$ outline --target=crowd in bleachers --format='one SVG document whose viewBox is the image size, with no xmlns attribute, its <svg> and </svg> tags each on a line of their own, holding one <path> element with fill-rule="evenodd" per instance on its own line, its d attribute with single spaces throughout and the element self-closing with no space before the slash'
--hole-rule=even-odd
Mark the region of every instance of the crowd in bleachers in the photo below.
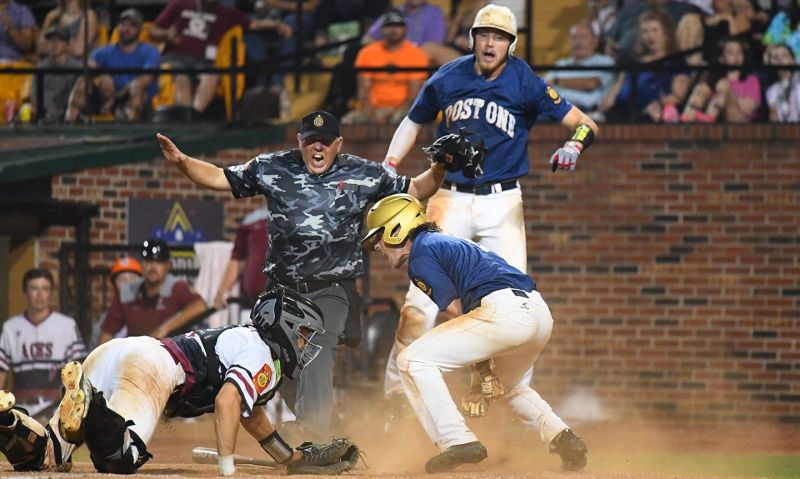
<svg viewBox="0 0 800 479">
<path fill-rule="evenodd" d="M 294 67 L 293 55 L 302 45 L 304 66 L 335 66 L 332 80 L 322 85 L 328 96 L 309 108 L 324 107 L 348 123 L 398 123 L 429 73 L 423 69 L 438 67 L 470 51 L 469 31 L 476 11 L 489 2 L 482 0 L 447 2 L 453 7 L 447 16 L 436 0 L 302 0 L 299 12 L 295 0 L 172 0 L 153 11 L 132 9 L 110 10 L 107 2 L 96 0 L 86 12 L 80 0 L 58 0 L 54 9 L 35 13 L 20 0 L 0 0 L 0 65 L 42 68 L 44 75 L 37 84 L 35 75 L 0 75 L 5 121 L 81 122 L 90 121 L 168 121 L 195 119 L 231 117 L 233 103 L 248 111 L 247 101 L 256 104 L 255 119 L 290 119 L 286 85 Z M 800 72 L 762 68 L 766 66 L 795 65 L 800 57 L 800 0 L 587 0 L 586 18 L 576 20 L 569 32 L 571 55 L 555 62 L 561 69 L 547 72 L 545 78 L 568 99 L 599 121 L 720 122 L 800 121 Z M 83 68 L 85 54 L 89 68 L 175 68 L 174 75 L 49 73 L 56 68 Z M 330 33 L 339 25 L 348 25 L 362 39 L 342 49 L 333 62 L 325 45 L 336 40 Z M 237 79 L 237 91 L 231 91 L 231 76 L 212 74 L 202 69 L 227 68 L 231 65 L 252 67 Z M 420 67 L 418 72 L 363 71 L 359 68 Z M 601 70 L 567 70 L 572 65 L 605 68 Z M 231 50 L 231 38 L 236 39 L 236 51 Z"/>
</svg>

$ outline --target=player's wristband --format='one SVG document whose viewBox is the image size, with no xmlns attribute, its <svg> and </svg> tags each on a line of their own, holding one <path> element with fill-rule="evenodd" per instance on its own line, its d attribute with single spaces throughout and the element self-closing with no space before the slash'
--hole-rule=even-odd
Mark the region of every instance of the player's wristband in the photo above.
<svg viewBox="0 0 800 479">
<path fill-rule="evenodd" d="M 578 143 L 582 146 L 579 148 L 581 152 L 588 148 L 594 141 L 595 139 L 594 131 L 586 124 L 580 124 L 575 130 L 572 136 L 569 141 Z"/>
<path fill-rule="evenodd" d="M 264 451 L 268 454 L 279 464 L 283 464 L 287 462 L 292 458 L 293 450 L 277 432 L 278 431 L 273 431 L 270 435 L 259 441 L 259 443 Z"/>
<path fill-rule="evenodd" d="M 228 476 L 234 474 L 235 470 L 234 459 L 233 455 L 228 455 L 224 456 L 218 456 L 218 464 L 220 475 L 224 476 Z"/>
</svg>

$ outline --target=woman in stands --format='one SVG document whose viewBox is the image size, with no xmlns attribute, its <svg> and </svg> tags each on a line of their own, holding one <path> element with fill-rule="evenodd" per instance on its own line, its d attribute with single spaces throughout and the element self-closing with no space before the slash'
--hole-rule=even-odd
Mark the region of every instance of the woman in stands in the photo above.
<svg viewBox="0 0 800 479">
<path fill-rule="evenodd" d="M 643 119 L 657 123 L 678 121 L 678 106 L 682 104 L 687 94 L 689 86 L 689 77 L 684 70 L 686 64 L 682 56 L 676 56 L 677 50 L 674 24 L 669 14 L 662 10 L 652 10 L 642 14 L 639 21 L 639 36 L 636 50 L 637 62 L 634 66 L 649 65 L 668 68 L 668 71 L 644 71 L 620 74 L 616 82 L 600 105 L 598 110 L 605 113 L 609 121 L 619 121 Z M 630 102 L 635 106 L 634 118 L 630 118 L 629 109 Z"/>
<path fill-rule="evenodd" d="M 751 73 L 747 74 L 740 70 L 710 72 L 707 81 L 700 81 L 694 88 L 681 117 L 681 122 L 715 122 L 720 118 L 728 122 L 753 122 L 757 117 L 761 103 L 761 86 L 757 76 Z M 734 39 L 729 39 L 722 41 L 718 63 L 725 66 L 742 66 L 745 62 L 745 46 L 742 41 Z"/>
<path fill-rule="evenodd" d="M 40 36 L 37 43 L 37 49 L 40 54 L 46 52 L 47 48 L 44 33 L 48 31 L 52 25 L 65 28 L 70 34 L 68 48 L 69 54 L 78 59 L 83 59 L 85 46 L 90 51 L 94 48 L 97 36 L 97 14 L 91 9 L 87 10 L 86 20 L 84 17 L 84 9 L 81 0 L 58 0 L 56 7 L 48 12 L 42 24 Z M 88 36 L 84 33 L 84 28 L 87 28 Z"/>
</svg>

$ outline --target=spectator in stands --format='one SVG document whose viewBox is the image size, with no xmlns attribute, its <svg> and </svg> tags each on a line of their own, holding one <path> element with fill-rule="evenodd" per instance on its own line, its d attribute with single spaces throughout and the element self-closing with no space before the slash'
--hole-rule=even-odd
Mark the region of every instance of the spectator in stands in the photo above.
<svg viewBox="0 0 800 479">
<path fill-rule="evenodd" d="M 429 4 L 426 0 L 408 0 L 397 9 L 405 15 L 407 23 L 406 38 L 427 52 L 427 48 L 441 46 L 446 41 L 447 27 L 444 14 L 438 5 Z M 382 39 L 382 16 L 370 27 L 364 39 L 365 44 Z"/>
<path fill-rule="evenodd" d="M 293 36 L 293 30 L 289 25 L 281 21 L 277 21 L 275 29 L 251 31 L 245 32 L 244 38 L 246 45 L 247 64 L 264 64 L 270 57 L 281 54 L 282 48 L 281 38 L 287 38 Z M 269 73 L 255 72 L 253 79 L 248 79 L 248 86 L 261 86 L 272 85 L 272 91 L 278 93 L 282 89 L 283 75 L 278 73 Z M 256 0 L 252 17 L 257 20 L 275 19 L 274 15 L 265 0 Z"/>
<path fill-rule="evenodd" d="M 800 1 L 794 0 L 790 6 L 786 6 L 778 9 L 770 20 L 763 39 L 764 45 L 787 45 L 795 56 L 796 61 L 800 61 Z"/>
<path fill-rule="evenodd" d="M 256 209 L 246 216 L 238 228 L 236 234 L 230 260 L 226 268 L 214 299 L 214 306 L 218 309 L 227 306 L 227 294 L 236 283 L 240 281 L 240 296 L 248 303 L 243 305 L 243 309 L 250 309 L 260 293 L 266 290 L 266 275 L 263 271 L 268 248 L 267 219 L 268 210 L 264 207 Z"/>
<path fill-rule="evenodd" d="M 587 21 L 589 22 L 594 33 L 603 43 L 615 22 L 618 14 L 624 7 L 630 4 L 639 2 L 642 0 L 587 0 L 588 4 L 588 8 Z"/>
<path fill-rule="evenodd" d="M 138 121 L 150 100 L 157 92 L 157 82 L 152 74 L 121 73 L 112 75 L 104 74 L 93 78 L 90 84 L 89 93 L 97 96 L 98 105 L 94 109 L 101 115 L 114 115 L 118 120 L 129 121 Z M 157 47 L 139 41 L 143 20 L 142 15 L 136 9 L 130 8 L 122 12 L 118 26 L 119 32 L 119 43 L 101 47 L 92 52 L 89 62 L 90 68 L 159 68 L 159 54 Z M 86 105 L 86 94 L 85 77 L 81 77 L 76 83 L 66 115 L 66 122 L 75 122 Z"/>
<path fill-rule="evenodd" d="M 434 42 L 430 42 L 426 43 L 424 48 L 433 66 L 440 66 L 463 55 L 471 54 L 470 41 L 470 32 L 475 16 L 479 10 L 488 4 L 488 0 L 466 0 L 461 2 L 449 29 L 446 39 L 445 44 L 441 44 Z"/>
<path fill-rule="evenodd" d="M 769 120 L 775 122 L 800 122 L 800 71 L 794 70 L 778 70 L 777 75 L 777 81 L 769 86 L 766 92 L 766 100 L 769 107 Z M 767 64 L 772 65 L 796 65 L 796 61 L 788 45 L 775 45 L 767 48 Z"/>
<path fill-rule="evenodd" d="M 628 63 L 635 58 L 635 49 L 639 39 L 640 17 L 645 13 L 659 9 L 666 10 L 672 18 L 673 34 L 674 28 L 685 14 L 697 12 L 697 8 L 690 4 L 674 0 L 648 0 L 627 5 L 618 12 L 615 22 L 611 27 L 606 38 L 606 53 L 620 62 Z"/>
<path fill-rule="evenodd" d="M 43 35 L 53 26 L 59 26 L 65 28 L 69 35 L 68 53 L 74 57 L 82 60 L 85 51 L 92 49 L 95 44 L 97 36 L 97 17 L 93 9 L 88 9 L 85 20 L 82 0 L 58 0 L 57 6 L 47 14 L 42 24 L 42 34 L 39 39 L 38 52 L 45 52 L 46 40 Z"/>
<path fill-rule="evenodd" d="M 219 42 L 229 29 L 238 25 L 247 30 L 262 30 L 275 29 L 282 32 L 282 23 L 268 18 L 253 19 L 235 8 L 219 4 L 217 0 L 175 0 L 167 5 L 155 21 L 150 31 L 150 39 L 155 42 L 166 42 L 162 55 L 161 61 L 177 68 L 213 67 L 216 58 Z M 186 74 L 175 75 L 176 101 L 178 105 L 189 106 L 199 113 L 204 112 L 213 99 L 220 79 L 218 74 L 201 74 L 193 95 L 193 80 Z"/>
<path fill-rule="evenodd" d="M 7 62 L 19 61 L 34 52 L 36 29 L 36 22 L 29 7 L 18 3 L 14 0 L 0 0 L 0 61 Z"/>
<path fill-rule="evenodd" d="M 317 25 L 316 20 L 317 15 L 316 12 L 322 0 L 299 0 L 302 4 L 302 13 L 299 19 L 297 13 L 297 0 L 262 0 L 274 19 L 279 20 L 288 26 L 293 33 L 299 31 L 302 41 L 315 38 Z M 281 53 L 285 55 L 293 53 L 296 49 L 296 40 L 295 35 L 287 35 L 282 42 Z"/>
<path fill-rule="evenodd" d="M 685 63 L 682 58 L 673 56 L 677 50 L 672 19 L 668 13 L 662 10 L 643 12 L 639 26 L 639 39 L 636 50 L 637 61 L 641 64 L 649 64 L 667 67 L 671 67 L 673 71 L 663 72 L 654 72 L 642 71 L 634 75 L 630 73 L 620 74 L 598 109 L 611 121 L 632 120 L 629 116 L 629 102 L 633 105 L 636 116 L 656 122 L 679 122 L 678 107 L 683 103 L 689 88 L 689 77 L 683 70 Z M 636 96 L 634 97 L 634 80 L 636 84 Z"/>
<path fill-rule="evenodd" d="M 195 318 L 207 309 L 206 303 L 190 286 L 187 282 L 179 279 L 169 273 L 171 264 L 169 247 L 163 240 L 149 239 L 144 242 L 141 254 L 143 271 L 143 277 L 132 281 L 124 286 L 117 297 L 113 300 L 106 319 L 101 329 L 100 344 L 107 342 L 125 325 L 128 329 L 128 335 L 133 336 L 145 335 L 161 338 L 188 325 Z"/>
<path fill-rule="evenodd" d="M 428 75 L 427 71 L 411 72 L 397 72 L 366 71 L 358 73 L 358 93 L 360 108 L 350 112 L 341 121 L 345 124 L 363 123 L 390 124 L 399 124 L 407 112 Z M 428 67 L 429 61 L 423 50 L 406 39 L 406 18 L 399 10 L 391 10 L 381 17 L 381 39 L 361 49 L 355 61 L 356 68 L 380 67 Z"/>
<path fill-rule="evenodd" d="M 727 122 L 753 122 L 758 114 L 761 101 L 761 87 L 757 75 L 750 73 L 745 76 L 740 69 L 708 75 L 711 80 L 699 82 L 693 89 L 681 118 L 682 122 L 716 122 L 720 115 Z M 727 66 L 740 66 L 744 64 L 745 52 L 744 42 L 737 39 L 728 39 L 722 43 L 721 53 L 719 57 L 719 64 Z"/>
<path fill-rule="evenodd" d="M 610 71 L 594 71 L 586 70 L 574 71 L 563 70 L 549 72 L 544 79 L 555 87 L 559 93 L 571 103 L 587 113 L 591 116 L 608 92 L 614 79 L 614 73 Z M 588 23 L 580 23 L 573 26 L 570 30 L 570 40 L 572 56 L 556 61 L 555 66 L 614 66 L 614 61 L 609 57 L 597 52 L 598 40 L 591 27 Z"/>
<path fill-rule="evenodd" d="M 705 15 L 699 12 L 684 15 L 677 27 L 678 43 L 681 50 L 689 50 L 702 47 L 702 52 L 695 53 L 688 58 L 689 64 L 713 63 L 717 61 L 718 47 L 724 39 L 750 31 L 758 17 L 749 0 L 712 0 L 711 7 L 712 13 Z"/>
<path fill-rule="evenodd" d="M 32 81 L 30 95 L 32 111 L 32 116 L 49 123 L 60 122 L 64 120 L 71 92 L 78 78 L 78 74 L 70 73 L 44 74 L 43 87 L 43 105 L 38 105 L 37 81 Z M 37 68 L 53 68 L 57 67 L 78 68 L 82 67 L 82 62 L 74 57 L 68 54 L 69 32 L 62 26 L 52 26 L 43 35 L 46 42 L 45 57 L 37 63 Z"/>
<path fill-rule="evenodd" d="M 75 320 L 52 309 L 51 300 L 55 283 L 52 274 L 47 269 L 33 268 L 24 274 L 22 286 L 27 306 L 24 313 L 10 318 L 3 323 L 0 339 L 0 389 L 9 390 L 5 384 L 9 374 L 13 374 L 13 386 L 10 390 L 16 397 L 16 405 L 25 408 L 33 418 L 49 418 L 61 399 L 60 369 L 63 365 L 71 361 L 84 359 L 87 352 Z"/>
</svg>

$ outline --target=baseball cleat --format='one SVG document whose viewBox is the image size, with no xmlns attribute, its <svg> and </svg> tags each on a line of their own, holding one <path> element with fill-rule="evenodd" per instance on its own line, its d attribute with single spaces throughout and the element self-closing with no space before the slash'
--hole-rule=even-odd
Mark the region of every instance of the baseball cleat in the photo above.
<svg viewBox="0 0 800 479">
<path fill-rule="evenodd" d="M 587 463 L 586 456 L 588 449 L 584 441 L 574 433 L 571 429 L 567 428 L 559 433 L 551 442 L 549 446 L 550 452 L 559 454 L 562 460 L 562 469 L 566 471 L 578 471 L 585 467 Z"/>
<path fill-rule="evenodd" d="M 469 463 L 476 464 L 484 460 L 487 456 L 486 448 L 478 441 L 452 446 L 447 449 L 443 452 L 427 461 L 425 465 L 426 472 L 430 473 L 445 472 L 449 471 L 460 465 Z"/>
<path fill-rule="evenodd" d="M 64 439 L 71 443 L 78 443 L 82 441 L 82 427 L 83 421 L 87 414 L 92 396 L 92 387 L 89 381 L 85 376 L 81 363 L 76 360 L 67 364 L 62 368 L 61 377 L 64 390 L 64 394 L 59 406 L 59 432 Z"/>
<path fill-rule="evenodd" d="M 0 413 L 4 413 L 12 409 L 15 405 L 15 396 L 10 392 L 4 390 L 0 390 Z"/>
</svg>

